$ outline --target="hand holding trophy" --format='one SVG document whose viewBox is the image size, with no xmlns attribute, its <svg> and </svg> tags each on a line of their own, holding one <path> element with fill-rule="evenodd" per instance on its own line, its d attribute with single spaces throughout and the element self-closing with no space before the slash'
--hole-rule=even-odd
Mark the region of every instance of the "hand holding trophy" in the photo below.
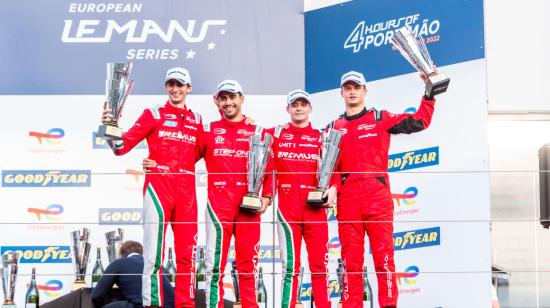
<svg viewBox="0 0 550 308">
<path fill-rule="evenodd" d="M 118 125 L 118 121 L 127 98 L 129 95 L 133 87 L 133 80 L 129 80 L 129 79 L 133 66 L 132 62 L 124 63 L 114 63 L 107 63 L 107 68 L 106 91 L 107 99 L 104 107 L 105 109 L 102 119 L 103 124 L 99 127 L 97 136 L 105 139 L 118 140 L 122 139 L 123 131 Z"/>
<path fill-rule="evenodd" d="M 256 134 L 251 137 L 249 153 L 248 184 L 248 193 L 243 197 L 243 201 L 240 207 L 246 210 L 258 211 L 263 207 L 262 199 L 259 195 L 259 193 L 263 180 L 266 168 L 270 155 L 270 148 L 272 136 L 269 134 L 265 134 L 262 141 L 260 134 Z"/>
<path fill-rule="evenodd" d="M 426 76 L 426 96 L 431 97 L 446 92 L 450 79 L 443 74 L 437 72 L 429 54 L 422 36 L 415 37 L 411 30 L 410 26 L 406 26 L 396 30 L 392 38 L 392 42 L 396 49 L 398 49 L 411 65 L 415 67 L 417 71 Z"/>
<path fill-rule="evenodd" d="M 328 196 L 325 196 L 325 192 L 328 188 L 333 171 L 340 152 L 339 145 L 341 140 L 342 134 L 340 131 L 329 128 L 322 134 L 322 144 L 320 156 L 318 160 L 318 168 L 317 177 L 318 183 L 317 188 L 313 191 L 309 192 L 307 200 L 308 203 L 313 206 L 326 207 L 331 207 L 330 203 L 327 206 Z"/>
</svg>

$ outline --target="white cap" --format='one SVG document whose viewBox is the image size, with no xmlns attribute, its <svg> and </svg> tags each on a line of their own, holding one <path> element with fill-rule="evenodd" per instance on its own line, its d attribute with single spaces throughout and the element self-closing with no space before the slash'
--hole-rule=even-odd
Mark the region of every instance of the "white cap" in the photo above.
<svg viewBox="0 0 550 308">
<path fill-rule="evenodd" d="M 167 70 L 165 81 L 166 83 L 170 80 L 176 80 L 183 84 L 191 84 L 191 78 L 189 73 L 185 68 L 179 67 L 175 67 Z"/>
<path fill-rule="evenodd" d="M 297 89 L 288 93 L 287 98 L 287 104 L 289 104 L 289 105 L 296 101 L 296 100 L 301 98 L 304 99 L 311 104 L 310 98 L 310 94 L 305 91 L 301 89 Z"/>
<path fill-rule="evenodd" d="M 350 81 L 362 86 L 366 86 L 366 81 L 362 73 L 354 71 L 350 71 L 342 75 L 341 80 L 341 86 Z"/>
<path fill-rule="evenodd" d="M 222 92 L 227 91 L 225 92 L 235 93 L 239 93 L 243 94 L 243 91 L 241 85 L 235 80 L 225 80 L 218 84 L 216 92 L 216 96 L 217 96 Z"/>
</svg>

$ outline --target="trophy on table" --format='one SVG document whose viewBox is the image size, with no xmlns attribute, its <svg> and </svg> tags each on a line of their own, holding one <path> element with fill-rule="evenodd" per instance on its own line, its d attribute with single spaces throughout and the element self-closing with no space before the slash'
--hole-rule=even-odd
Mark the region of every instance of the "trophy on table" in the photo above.
<svg viewBox="0 0 550 308">
<path fill-rule="evenodd" d="M 318 183 L 317 188 L 313 191 L 309 191 L 307 201 L 311 206 L 326 207 L 330 207 L 330 205 L 325 205 L 328 200 L 328 197 L 322 197 L 330 184 L 330 180 L 340 152 L 339 146 L 342 136 L 341 132 L 332 128 L 328 128 L 322 135 L 322 145 L 320 155 L 318 159 L 318 166 L 317 177 Z"/>
<path fill-rule="evenodd" d="M 426 47 L 424 39 L 421 35 L 417 38 L 412 32 L 410 26 L 407 25 L 395 31 L 392 41 L 393 44 L 416 70 L 423 73 L 427 77 L 426 86 L 426 95 L 430 97 L 446 92 L 450 79 L 443 74 L 436 71 L 430 56 Z"/>
<path fill-rule="evenodd" d="M 301 293 L 303 284 L 304 268 L 305 267 L 300 267 L 300 271 L 298 281 L 299 281 L 297 291 L 296 298 L 296 302 L 295 307 L 298 308 L 303 308 L 303 304 L 301 300 Z"/>
<path fill-rule="evenodd" d="M 2 262 L 2 267 L 0 270 L 1 275 L 4 300 L 2 307 L 16 307 L 14 300 L 16 282 L 18 267 L 19 256 L 17 252 L 7 252 L 1 256 Z"/>
<path fill-rule="evenodd" d="M 109 263 L 111 263 L 115 260 L 120 258 L 121 257 L 120 252 L 120 248 L 124 240 L 124 230 L 120 228 L 117 229 L 119 230 L 112 231 L 105 233 L 106 240 L 107 244 L 107 252 Z"/>
<path fill-rule="evenodd" d="M 99 126 L 97 137 L 113 140 L 118 140 L 122 139 L 123 131 L 118 125 L 118 121 L 127 98 L 129 95 L 133 87 L 133 80 L 129 80 L 129 79 L 133 66 L 132 62 L 124 63 L 110 62 L 112 63 L 107 63 L 107 74 L 106 85 L 107 105 L 113 116 L 112 120 Z"/>
<path fill-rule="evenodd" d="M 265 171 L 270 155 L 270 147 L 272 136 L 269 134 L 265 134 L 262 141 L 260 134 L 256 134 L 251 137 L 249 154 L 248 175 L 248 193 L 243 198 L 241 209 L 257 211 L 262 208 L 262 199 L 258 194 L 262 184 Z"/>
<path fill-rule="evenodd" d="M 89 241 L 90 230 L 87 228 L 82 228 L 84 229 L 71 232 L 71 245 L 73 253 L 73 258 L 76 278 L 73 284 L 73 290 L 76 290 L 86 286 L 85 281 L 86 272 L 91 248 Z"/>
</svg>

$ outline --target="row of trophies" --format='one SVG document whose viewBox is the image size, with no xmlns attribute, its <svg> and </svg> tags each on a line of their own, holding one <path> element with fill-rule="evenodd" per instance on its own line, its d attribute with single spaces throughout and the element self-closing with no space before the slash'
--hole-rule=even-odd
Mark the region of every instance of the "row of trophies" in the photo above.
<svg viewBox="0 0 550 308">
<path fill-rule="evenodd" d="M 438 73 L 429 54 L 422 36 L 416 37 L 408 25 L 395 31 L 392 41 L 393 45 L 408 61 L 418 71 L 426 75 L 426 94 L 430 97 L 445 92 L 450 81 L 444 74 Z M 107 104 L 113 116 L 111 121 L 100 126 L 98 130 L 98 137 L 113 141 L 122 139 L 123 131 L 117 124 L 126 101 L 133 87 L 134 82 L 130 78 L 133 66 L 132 62 L 126 63 L 108 63 L 106 85 Z M 244 196 L 241 208 L 246 210 L 257 211 L 262 207 L 262 199 L 258 196 L 270 153 L 270 147 L 272 136 L 266 133 L 263 139 L 258 135 L 253 135 L 250 141 L 248 180 L 248 193 Z M 323 143 L 319 159 L 317 176 L 318 188 L 308 194 L 308 203 L 314 206 L 327 206 L 327 198 L 322 198 L 329 185 L 330 178 L 339 154 L 339 145 L 342 134 L 337 131 L 330 129 L 323 134 Z"/>
</svg>

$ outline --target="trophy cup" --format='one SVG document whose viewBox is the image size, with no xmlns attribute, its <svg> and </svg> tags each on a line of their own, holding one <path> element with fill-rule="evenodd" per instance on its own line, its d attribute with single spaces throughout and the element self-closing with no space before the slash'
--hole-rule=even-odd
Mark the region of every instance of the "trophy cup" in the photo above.
<svg viewBox="0 0 550 308">
<path fill-rule="evenodd" d="M 248 193 L 243 197 L 243 201 L 241 205 L 241 209 L 257 211 L 262 208 L 262 199 L 259 195 L 259 191 L 262 184 L 264 174 L 270 155 L 270 146 L 272 137 L 269 133 L 264 135 L 264 140 L 262 141 L 260 135 L 256 134 L 251 137 L 250 144 L 248 174 Z"/>
<path fill-rule="evenodd" d="M 73 257 L 75 268 L 75 274 L 76 278 L 73 284 L 73 290 L 76 290 L 86 286 L 85 281 L 86 272 L 91 248 L 91 244 L 88 242 L 90 233 L 89 229 L 83 228 L 84 229 L 71 232 L 71 242 L 73 253 Z"/>
<path fill-rule="evenodd" d="M 323 134 L 322 139 L 322 146 L 320 156 L 318 159 L 318 171 L 317 173 L 318 185 L 315 190 L 308 193 L 307 201 L 310 205 L 320 207 L 330 207 L 330 205 L 325 205 L 329 197 L 322 198 L 329 185 L 331 177 L 340 152 L 339 145 L 341 140 L 342 134 L 340 131 L 329 128 Z"/>
<path fill-rule="evenodd" d="M 109 263 L 111 263 L 115 260 L 120 258 L 120 248 L 124 240 L 124 230 L 120 228 L 118 228 L 118 235 L 116 230 L 105 233 L 105 235 L 107 243 L 107 252 Z"/>
<path fill-rule="evenodd" d="M 7 252 L 1 256 L 2 262 L 2 266 L 0 274 L 1 274 L 4 299 L 2 307 L 16 307 L 14 300 L 16 282 L 18 267 L 18 258 L 19 256 L 17 252 Z"/>
<path fill-rule="evenodd" d="M 240 298 L 240 293 L 238 279 L 238 273 L 236 265 L 236 261 L 232 261 L 232 267 L 231 274 L 234 288 L 235 298 L 235 302 L 233 303 L 233 307 L 240 307 L 242 306 Z"/>
<path fill-rule="evenodd" d="M 426 94 L 429 98 L 442 93 L 446 91 L 450 81 L 444 74 L 435 72 L 434 66 L 425 44 L 424 38 L 420 35 L 418 40 L 411 31 L 411 29 L 408 25 L 395 31 L 392 41 L 393 44 L 416 70 L 423 73 L 427 76 L 426 87 Z"/>
<path fill-rule="evenodd" d="M 118 121 L 127 98 L 129 95 L 133 87 L 133 80 L 129 80 L 133 65 L 131 61 L 127 63 L 129 64 L 112 62 L 113 63 L 107 63 L 107 74 L 106 85 L 107 105 L 111 110 L 113 117 L 110 122 L 99 126 L 98 132 L 97 136 L 105 139 L 118 140 L 122 139 L 123 131 L 118 125 Z"/>
<path fill-rule="evenodd" d="M 304 267 L 300 267 L 300 271 L 298 280 L 299 280 L 297 292 L 295 308 L 303 308 L 303 304 L 301 301 L 301 292 L 303 284 Z"/>
</svg>

